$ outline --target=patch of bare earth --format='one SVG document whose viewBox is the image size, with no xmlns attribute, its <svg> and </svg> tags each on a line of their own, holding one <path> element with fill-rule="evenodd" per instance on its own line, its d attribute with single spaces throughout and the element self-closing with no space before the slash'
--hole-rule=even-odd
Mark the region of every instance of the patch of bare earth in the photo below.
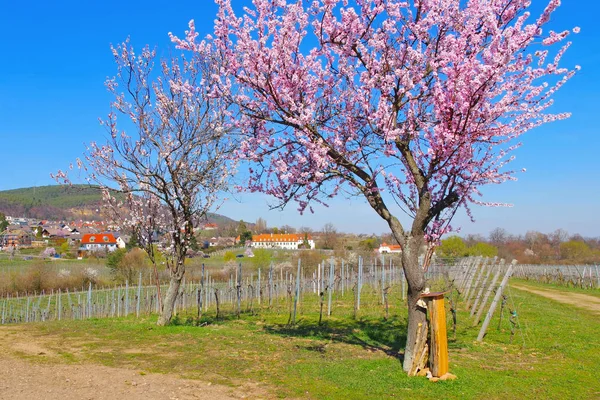
<svg viewBox="0 0 600 400">
<path fill-rule="evenodd" d="M 256 385 L 247 385 L 237 388 L 213 384 L 204 381 L 183 379 L 176 376 L 163 374 L 146 374 L 132 369 L 116 368 L 84 363 L 68 364 L 60 363 L 60 355 L 44 342 L 42 338 L 34 338 L 16 326 L 0 326 L 0 399 L 22 400 L 39 399 L 79 400 L 84 399 L 102 400 L 125 399 L 131 400 L 194 399 L 212 399 L 217 400 L 251 398 L 256 399 L 273 397 Z"/>
<path fill-rule="evenodd" d="M 579 293 L 567 292 L 551 289 L 546 289 L 534 288 L 518 284 L 511 284 L 512 287 L 548 298 L 561 303 L 572 305 L 585 310 L 591 311 L 595 314 L 600 315 L 600 298 Z"/>
</svg>

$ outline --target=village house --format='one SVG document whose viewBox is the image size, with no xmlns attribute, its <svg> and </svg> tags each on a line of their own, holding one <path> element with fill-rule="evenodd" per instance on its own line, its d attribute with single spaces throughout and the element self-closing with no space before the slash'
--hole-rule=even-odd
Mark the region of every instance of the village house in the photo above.
<svg viewBox="0 0 600 400">
<path fill-rule="evenodd" d="M 402 253 L 402 249 L 400 245 L 394 245 L 390 244 L 382 243 L 377 251 L 381 254 L 396 253 Z"/>
<path fill-rule="evenodd" d="M 7 222 L 11 225 L 25 226 L 28 225 L 31 220 L 26 218 L 22 218 L 9 216 L 5 216 Z"/>
<path fill-rule="evenodd" d="M 64 238 L 70 236 L 70 231 L 67 231 L 61 228 L 53 228 L 47 227 L 49 228 L 43 228 L 41 234 L 42 238 L 46 239 L 51 238 L 59 237 L 60 238 Z"/>
<path fill-rule="evenodd" d="M 33 234 L 28 230 L 24 228 L 19 228 L 11 224 L 0 236 L 0 247 L 27 247 L 31 246 L 33 238 Z"/>
<path fill-rule="evenodd" d="M 81 257 L 87 252 L 110 252 L 114 251 L 119 248 L 118 241 L 112 233 L 101 233 L 97 234 L 86 234 L 82 237 L 78 254 L 79 257 Z"/>
<path fill-rule="evenodd" d="M 296 250 L 304 246 L 311 249 L 315 249 L 315 243 L 311 236 L 312 235 L 294 234 L 272 234 L 253 235 L 250 246 L 254 248 L 276 248 L 292 250 Z"/>
<path fill-rule="evenodd" d="M 128 237 L 129 238 L 125 238 L 117 231 L 114 231 L 110 232 L 105 232 L 111 234 L 112 234 L 116 240 L 117 248 L 121 249 L 126 248 L 127 242 L 131 239 Z"/>
</svg>

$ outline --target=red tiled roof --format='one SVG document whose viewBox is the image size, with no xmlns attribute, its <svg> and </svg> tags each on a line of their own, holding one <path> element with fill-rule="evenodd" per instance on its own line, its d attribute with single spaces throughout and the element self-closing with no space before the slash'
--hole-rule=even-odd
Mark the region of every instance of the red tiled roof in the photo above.
<svg viewBox="0 0 600 400">
<path fill-rule="evenodd" d="M 81 244 L 104 244 L 108 245 L 117 243 L 116 239 L 112 233 L 100 233 L 96 234 L 84 234 L 81 240 Z"/>
<path fill-rule="evenodd" d="M 391 250 L 402 250 L 402 247 L 399 245 L 386 244 L 385 242 L 383 243 L 382 243 L 380 247 L 387 247 Z"/>
</svg>

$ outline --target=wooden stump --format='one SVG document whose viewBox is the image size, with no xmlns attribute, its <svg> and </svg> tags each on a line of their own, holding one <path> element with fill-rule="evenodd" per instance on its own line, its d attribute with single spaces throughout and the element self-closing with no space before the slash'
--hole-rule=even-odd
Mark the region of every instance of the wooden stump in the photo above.
<svg viewBox="0 0 600 400">
<path fill-rule="evenodd" d="M 430 319 L 430 368 L 431 372 L 434 377 L 440 377 L 447 373 L 449 369 L 446 319 L 446 315 L 444 297 L 445 292 L 426 293 L 421 296 L 427 301 Z"/>
</svg>

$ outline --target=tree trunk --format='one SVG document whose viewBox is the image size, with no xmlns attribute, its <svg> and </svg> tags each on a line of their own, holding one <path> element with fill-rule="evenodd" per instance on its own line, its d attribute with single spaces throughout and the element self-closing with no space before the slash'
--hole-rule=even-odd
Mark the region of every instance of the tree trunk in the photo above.
<svg viewBox="0 0 600 400">
<path fill-rule="evenodd" d="M 176 275 L 171 277 L 169 285 L 163 305 L 163 308 L 157 323 L 157 325 L 162 326 L 169 324 L 173 315 L 173 311 L 183 276 L 182 278 Z"/>
<path fill-rule="evenodd" d="M 424 272 L 419 263 L 418 259 L 420 247 L 422 240 L 414 237 L 408 237 L 405 242 L 405 247 L 402 254 L 402 264 L 408 284 L 407 295 L 408 317 L 406 345 L 404 355 L 403 368 L 407 373 L 412 366 L 415 353 L 420 350 L 415 348 L 419 326 L 426 326 L 426 309 L 419 307 L 417 303 L 425 285 L 425 277 Z"/>
<path fill-rule="evenodd" d="M 162 312 L 162 302 L 161 287 L 160 282 L 159 275 L 156 263 L 157 262 L 153 261 L 153 269 L 155 282 L 157 290 L 158 309 Z"/>
</svg>

